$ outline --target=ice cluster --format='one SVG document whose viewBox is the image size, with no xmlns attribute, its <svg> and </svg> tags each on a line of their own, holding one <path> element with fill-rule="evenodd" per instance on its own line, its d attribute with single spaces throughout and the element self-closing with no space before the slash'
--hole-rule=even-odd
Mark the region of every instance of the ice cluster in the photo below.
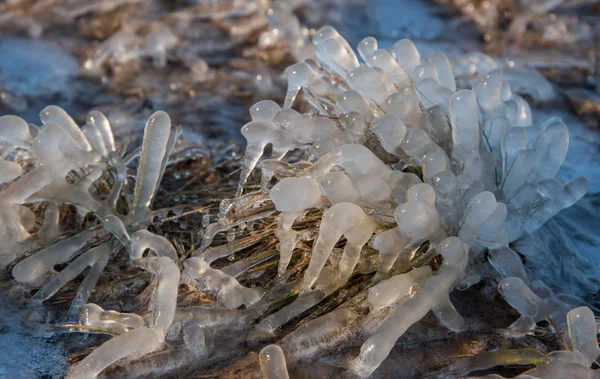
<svg viewBox="0 0 600 379">
<path fill-rule="evenodd" d="M 19 282 L 40 288 L 32 298 L 34 302 L 40 302 L 53 296 L 66 284 L 91 267 L 80 286 L 71 306 L 70 315 L 79 315 L 81 323 L 119 336 L 101 346 L 75 367 L 69 378 L 92 378 L 107 366 L 122 358 L 133 354 L 142 355 L 160 348 L 174 316 L 180 273 L 177 253 L 169 241 L 146 230 L 153 217 L 150 207 L 178 134 L 178 128 L 172 128 L 169 116 L 161 111 L 154 113 L 146 124 L 142 148 L 122 157 L 117 149 L 109 122 L 102 113 L 94 111 L 89 114 L 86 125 L 80 128 L 64 110 L 55 106 L 48 106 L 40 114 L 43 125 L 38 127 L 14 116 L 0 117 L 0 130 L 3 147 L 3 189 L 0 193 L 3 247 L 0 257 L 3 266 L 25 255 L 12 269 L 13 276 Z M 156 276 L 159 281 L 151 302 L 152 316 L 148 324 L 138 315 L 106 311 L 94 304 L 86 304 L 111 255 L 119 251 L 123 245 L 129 250 L 131 260 L 142 269 Z M 59 207 L 62 203 L 74 204 L 81 215 L 93 213 L 101 224 L 60 240 Z M 133 194 L 123 199 L 124 185 L 127 180 L 127 166 L 139 157 L 139 164 Z M 36 229 L 36 215 L 32 209 L 39 209 L 45 203 L 43 225 Z M 54 273 L 54 266 L 69 262 L 60 273 Z M 147 249 L 155 256 L 143 256 Z"/>
<path fill-rule="evenodd" d="M 456 332 L 465 328 L 464 320 L 451 303 L 449 293 L 457 287 L 466 288 L 480 281 L 490 265 L 503 280 L 498 284 L 501 295 L 523 315 L 514 327 L 529 330 L 551 313 L 564 324 L 575 354 L 588 355 L 578 370 L 585 373 L 598 355 L 596 339 L 579 348 L 574 330 L 593 332 L 595 321 L 587 307 L 570 311 L 542 282 L 530 282 L 520 257 L 508 245 L 533 232 L 561 210 L 572 205 L 585 194 L 589 185 L 584 177 L 565 182 L 556 177 L 568 150 L 569 134 L 565 124 L 556 117 L 534 125 L 529 104 L 513 90 L 496 64 L 486 65 L 491 59 L 457 60 L 455 68 L 443 53 L 423 57 L 410 40 L 400 40 L 389 49 L 379 49 L 377 40 L 368 36 L 357 45 L 358 57 L 344 38 L 332 27 L 322 27 L 312 39 L 317 56 L 286 68 L 288 88 L 283 107 L 271 101 L 261 101 L 250 108 L 251 121 L 241 128 L 247 145 L 236 199 L 223 201 L 220 225 L 233 225 L 226 215 L 237 207 L 244 208 L 253 196 L 263 202 L 266 193 L 280 214 L 277 232 L 280 253 L 279 274 L 283 279 L 296 244 L 303 238 L 303 231 L 292 229 L 313 208 L 324 211 L 306 272 L 299 283 L 300 295 L 293 303 L 260 322 L 258 329 L 271 332 L 346 284 L 357 267 L 366 244 L 379 251 L 377 272 L 368 296 L 371 312 L 363 324 L 369 337 L 357 357 L 347 365 L 357 375 L 367 377 L 379 366 L 405 331 L 431 311 L 447 327 Z M 261 188 L 258 193 L 241 196 L 246 182 L 269 144 L 272 156 L 261 163 Z M 429 255 L 440 255 L 443 263 L 436 269 L 418 263 L 416 251 L 427 243 Z M 468 72 L 479 73 L 469 89 L 458 89 L 455 73 Z M 308 104 L 306 114 L 294 110 L 299 93 Z M 341 256 L 331 255 L 342 236 L 346 241 Z M 559 368 L 569 364 L 571 357 L 556 362 Z M 584 326 L 580 329 L 573 325 L 577 319 Z M 387 308 L 384 316 L 376 311 Z M 279 179 L 271 188 L 273 177 Z"/>
<path fill-rule="evenodd" d="M 72 303 L 70 315 L 79 319 L 80 326 L 115 335 L 74 366 L 68 378 L 91 378 L 121 359 L 133 359 L 163 349 L 166 340 L 181 337 L 193 360 L 210 355 L 218 338 L 258 340 L 275 336 L 279 328 L 345 286 L 355 273 L 374 274 L 360 311 L 352 303 L 301 325 L 292 333 L 260 350 L 259 363 L 265 378 L 287 378 L 289 366 L 354 334 L 367 338 L 357 356 L 342 365 L 360 377 L 368 377 L 380 366 L 404 332 L 431 311 L 443 326 L 457 333 L 469 327 L 448 296 L 456 288 L 465 289 L 487 277 L 498 282 L 498 291 L 522 316 L 511 328 L 516 331 L 531 331 L 539 320 L 549 319 L 569 350 L 556 352 L 549 359 L 530 359 L 532 377 L 565 377 L 591 377 L 599 352 L 594 314 L 588 307 L 573 307 L 530 274 L 510 244 L 538 229 L 561 210 L 572 205 L 586 193 L 588 184 L 584 177 L 564 182 L 556 176 L 568 150 L 569 134 L 563 122 L 555 117 L 534 126 L 528 102 L 512 91 L 499 68 L 487 69 L 482 60 L 460 61 L 461 69 L 480 74 L 470 89 L 461 89 L 455 77 L 456 69 L 443 53 L 423 57 L 410 40 L 400 40 L 389 50 L 378 48 L 377 40 L 369 36 L 358 44 L 359 59 L 347 41 L 332 27 L 324 27 L 315 33 L 312 47 L 296 46 L 312 56 L 284 70 L 289 83 L 283 107 L 272 101 L 261 101 L 250 108 L 251 121 L 241 128 L 247 143 L 236 198 L 222 200 L 217 221 L 207 224 L 197 249 L 185 261 L 168 239 L 146 230 L 156 214 L 151 207 L 178 134 L 166 113 L 158 111 L 147 120 L 141 149 L 124 154 L 115 142 L 108 119 L 98 112 L 91 112 L 83 129 L 59 107 L 51 106 L 41 111 L 41 128 L 13 116 L 0 117 L 0 138 L 3 148 L 0 219 L 3 244 L 0 261 L 4 265 L 16 262 L 11 272 L 17 281 L 40 289 L 33 297 L 34 305 L 48 298 L 90 267 Z M 110 257 L 125 248 L 131 263 L 155 277 L 147 315 L 110 311 L 87 302 Z M 236 277 L 268 258 L 258 256 L 217 269 L 210 264 L 248 246 L 249 241 L 228 234 L 226 245 L 211 246 L 217 233 L 245 228 L 250 224 L 275 215 L 279 257 L 277 278 L 267 289 L 242 285 Z M 93 214 L 99 221 L 92 227 L 61 240 L 60 211 L 64 203 L 75 205 L 80 215 Z M 198 284 L 213 300 L 211 306 L 176 307 L 180 282 Z M 268 145 L 272 157 L 262 160 L 260 190 L 244 194 L 246 185 Z M 293 264 L 295 247 L 314 241 L 303 273 Z M 318 231 L 301 228 L 308 215 L 320 217 Z M 273 311 L 282 294 L 296 297 Z M 134 188 L 130 185 L 133 162 L 139 159 Z M 497 365 L 496 355 L 478 365 Z M 60 273 L 53 272 L 56 265 L 69 263 Z M 43 226 L 35 226 L 38 215 L 43 213 Z M 367 251 L 377 251 L 376 260 Z"/>
</svg>

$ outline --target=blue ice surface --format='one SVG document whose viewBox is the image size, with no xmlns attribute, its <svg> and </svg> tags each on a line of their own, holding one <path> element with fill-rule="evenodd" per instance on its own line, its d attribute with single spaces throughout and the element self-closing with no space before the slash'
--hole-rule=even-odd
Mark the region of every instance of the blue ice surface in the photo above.
<svg viewBox="0 0 600 379">
<path fill-rule="evenodd" d="M 57 44 L 43 40 L 18 37 L 0 38 L 0 89 L 15 97 L 24 99 L 25 108 L 17 111 L 8 108 L 12 113 L 16 113 L 30 122 L 39 123 L 38 113 L 45 104 L 38 103 L 59 100 L 66 94 L 73 93 L 69 87 L 71 79 L 78 73 L 78 63 L 72 55 Z M 21 321 L 29 310 L 10 305 L 8 300 L 0 296 L 0 378 L 38 378 L 43 377 L 62 378 L 68 367 L 66 354 L 61 343 L 37 334 L 33 329 L 23 325 Z"/>
<path fill-rule="evenodd" d="M 23 103 L 23 109 L 10 109 L 12 113 L 24 118 L 29 122 L 39 123 L 38 112 L 49 102 L 56 103 L 60 105 L 71 102 L 68 97 L 75 96 L 75 92 L 72 88 L 72 80 L 79 72 L 79 66 L 75 57 L 56 43 L 39 39 L 34 39 L 22 37 L 6 37 L 0 39 L 0 90 L 17 99 L 19 103 Z M 45 104 L 39 104 L 42 100 Z"/>
<path fill-rule="evenodd" d="M 15 95 L 37 96 L 49 93 L 65 91 L 70 77 L 78 73 L 78 62 L 73 56 L 57 44 L 41 40 L 18 37 L 0 38 L 0 69 L 3 89 Z"/>
<path fill-rule="evenodd" d="M 0 296 L 0 343 L 0 378 L 38 378 L 42 377 L 59 378 L 63 377 L 68 367 L 66 354 L 61 343 L 35 334 L 35 331 L 22 324 L 22 318 L 26 316 L 27 310 L 10 305 L 8 300 Z"/>
<path fill-rule="evenodd" d="M 374 20 L 378 26 L 377 31 L 380 37 L 386 37 L 390 39 L 396 40 L 404 38 L 426 40 L 431 40 L 440 36 L 446 25 L 445 21 L 438 16 L 438 8 L 433 4 L 427 1 L 419 0 L 375 0 L 367 2 L 367 8 L 368 16 Z"/>
</svg>

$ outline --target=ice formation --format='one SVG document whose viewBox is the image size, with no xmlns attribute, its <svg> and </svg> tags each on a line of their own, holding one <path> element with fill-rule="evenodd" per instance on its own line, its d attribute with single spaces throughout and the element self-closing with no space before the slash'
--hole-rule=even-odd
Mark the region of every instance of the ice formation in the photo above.
<svg viewBox="0 0 600 379">
<path fill-rule="evenodd" d="M 400 40 L 386 51 L 371 37 L 361 41 L 357 49 L 361 60 L 337 30 L 327 26 L 314 33 L 313 48 L 300 42 L 293 46 L 298 55 L 311 57 L 284 70 L 289 84 L 283 106 L 264 100 L 250 107 L 251 121 L 240 130 L 247 141 L 236 198 L 222 200 L 218 215 L 207 215 L 198 249 L 183 257 L 168 239 L 147 230 L 156 213 L 151 207 L 178 133 L 165 112 L 155 112 L 146 123 L 141 150 L 123 154 L 114 139 L 107 118 L 93 111 L 82 129 L 61 108 L 50 106 L 41 112 L 42 127 L 32 126 L 13 116 L 0 117 L 0 139 L 6 148 L 1 174 L 7 183 L 0 193 L 3 247 L 0 258 L 3 265 L 15 262 L 12 272 L 16 281 L 39 288 L 33 303 L 49 299 L 65 285 L 91 266 L 71 305 L 70 318 L 79 318 L 79 327 L 90 327 L 115 336 L 72 367 L 69 378 L 90 378 L 122 359 L 134 359 L 164 348 L 165 341 L 181 337 L 194 358 L 214 354 L 217 337 L 255 341 L 276 336 L 279 328 L 342 288 L 358 273 L 373 274 L 361 306 L 352 302 L 304 324 L 283 339 L 260 350 L 259 363 L 265 378 L 287 378 L 287 365 L 313 355 L 352 335 L 366 339 L 359 352 L 341 365 L 361 377 L 369 377 L 386 358 L 398 339 L 431 311 L 443 326 L 456 333 L 469 327 L 450 299 L 450 293 L 487 279 L 497 282 L 498 291 L 522 316 L 510 329 L 516 332 L 531 331 L 539 320 L 549 319 L 569 351 L 556 352 L 549 360 L 523 351 L 519 360 L 537 365 L 529 374 L 570 372 L 586 378 L 599 355 L 594 314 L 588 307 L 572 307 L 528 273 L 512 243 L 530 234 L 563 209 L 576 203 L 587 191 L 587 181 L 580 177 L 565 183 L 556 176 L 568 150 L 569 134 L 562 120 L 553 118 L 534 126 L 528 103 L 512 90 L 502 71 L 477 60 L 451 62 L 444 54 L 422 55 L 410 40 Z M 120 313 L 87 302 L 109 259 L 125 247 L 130 263 L 154 277 L 147 315 Z M 239 283 L 238 276 L 273 257 L 268 252 L 224 266 L 210 267 L 216 261 L 230 256 L 266 236 L 259 233 L 236 241 L 236 232 L 270 217 L 277 218 L 274 228 L 279 256 L 277 278 L 265 288 Z M 69 237 L 60 239 L 59 205 L 73 203 L 81 214 L 93 213 L 98 223 Z M 180 282 L 200 287 L 211 306 L 176 307 Z M 160 27 L 150 43 L 157 64 L 164 64 L 164 53 L 172 41 Z M 274 8 L 271 17 L 290 35 L 304 40 L 297 26 Z M 260 190 L 244 194 L 246 184 L 258 165 L 261 170 Z M 31 203 L 45 203 L 43 227 L 36 227 Z M 467 89 L 455 78 L 464 70 L 481 75 Z M 128 168 L 139 157 L 134 187 L 130 188 Z M 313 240 L 309 255 L 295 254 L 297 246 Z M 479 366 L 504 362 L 500 353 L 479 362 Z M 226 244 L 212 247 L 217 234 L 228 231 Z M 294 109 L 302 96 L 306 101 L 306 114 Z M 266 147 L 271 145 L 272 156 L 258 164 Z M 68 263 L 67 267 L 52 277 L 55 265 Z M 306 227 L 306 220 L 319 218 L 318 227 Z M 457 370 L 473 368 L 470 360 Z"/>
<path fill-rule="evenodd" d="M 178 41 L 177 37 L 166 24 L 158 22 L 152 25 L 151 29 L 144 37 L 140 37 L 129 27 L 125 27 L 100 44 L 93 53 L 93 56 L 86 60 L 83 65 L 83 69 L 90 74 L 95 74 L 102 73 L 103 67 L 109 60 L 113 60 L 115 65 L 121 65 L 129 61 L 147 57 L 151 58 L 155 66 L 160 67 L 164 67 L 167 62 L 167 53 L 177 45 Z"/>
<path fill-rule="evenodd" d="M 142 355 L 160 347 L 174 316 L 180 272 L 177 253 L 168 240 L 144 230 L 153 218 L 150 206 L 179 130 L 172 129 L 168 115 L 160 111 L 152 115 L 147 122 L 135 186 L 129 209 L 126 214 L 121 214 L 123 205 L 118 203 L 126 176 L 120 172 L 132 158 L 123 158 L 117 150 L 109 121 L 99 112 L 90 112 L 86 125 L 82 129 L 59 107 L 49 106 L 40 113 L 43 127 L 31 126 L 13 115 L 0 118 L 2 139 L 6 147 L 4 156 L 7 162 L 17 162 L 30 168 L 7 180 L 8 184 L 0 194 L 2 204 L 3 238 L 7 244 L 0 257 L 4 265 L 23 255 L 27 255 L 39 245 L 46 246 L 14 265 L 12 272 L 16 281 L 42 287 L 32 298 L 37 301 L 48 299 L 87 268 L 91 267 L 80 287 L 71 307 L 71 317 L 79 315 L 81 324 L 94 327 L 109 333 L 120 335 L 96 350 L 74 368 L 69 377 L 94 377 L 107 366 L 129 355 Z M 131 258 L 140 268 L 158 276 L 158 286 L 151 302 L 153 315 L 148 326 L 139 315 L 106 311 L 97 305 L 86 303 L 112 253 L 119 250 L 122 243 L 130 252 Z M 97 216 L 101 224 L 60 240 L 57 204 L 70 203 L 76 205 L 82 214 L 90 212 Z M 42 227 L 30 234 L 32 212 L 24 203 L 47 202 Z M 44 284 L 55 265 L 70 261 L 69 265 Z M 111 233 L 113 237 L 90 249 L 93 238 Z M 142 257 L 146 248 L 161 257 Z M 111 186 L 104 193 L 99 189 L 107 183 Z"/>
<path fill-rule="evenodd" d="M 288 89 L 283 108 L 272 102 L 262 101 L 251 108 L 252 121 L 241 129 L 248 142 L 237 195 L 241 197 L 244 186 L 268 144 L 272 146 L 272 156 L 262 164 L 261 189 L 254 197 L 268 195 L 280 215 L 277 233 L 280 243 L 279 277 L 283 277 L 302 231 L 291 229 L 312 208 L 323 209 L 320 228 L 311 252 L 310 263 L 299 284 L 301 292 L 296 301 L 262 321 L 258 327 L 271 332 L 349 281 L 366 243 L 380 252 L 377 273 L 367 299 L 372 311 L 366 319 L 377 323 L 362 321 L 369 335 L 358 356 L 347 365 L 358 376 L 368 377 L 385 359 L 396 342 L 410 326 L 432 311 L 444 326 L 456 332 L 464 329 L 464 321 L 447 296 L 455 288 L 473 285 L 485 274 L 471 275 L 490 263 L 504 279 L 498 284 L 501 295 L 523 315 L 513 327 L 531 328 L 560 308 L 555 295 L 545 293 L 547 300 L 535 294 L 518 254 L 508 245 L 536 230 L 559 211 L 572 205 L 586 193 L 588 184 L 584 177 L 565 182 L 555 177 L 568 149 L 569 137 L 565 124 L 555 117 L 534 126 L 528 103 L 515 92 L 495 62 L 486 59 L 456 60 L 456 68 L 443 53 L 423 57 L 409 39 L 399 41 L 389 50 L 379 49 L 377 41 L 370 36 L 357 45 L 362 64 L 348 43 L 332 27 L 324 27 L 314 35 L 316 57 L 287 68 Z M 443 261 L 438 269 L 418 264 L 414 253 L 427 242 L 428 254 L 440 255 Z M 590 322 L 584 308 L 574 317 L 558 311 L 570 331 Z M 598 352 L 596 342 L 574 342 L 573 348 L 590 357 Z M 456 79 L 468 71 L 480 74 L 470 88 L 459 88 Z M 288 151 L 303 150 L 302 161 L 295 164 L 283 163 Z M 311 109 L 303 114 L 291 108 L 301 93 Z M 346 240 L 343 253 L 332 261 L 330 254 L 342 235 Z M 236 199 L 225 201 L 225 213 L 235 207 Z M 273 176 L 280 180 L 270 189 Z M 585 362 L 588 371 L 593 359 Z M 390 309 L 382 317 L 380 309 Z"/>
</svg>

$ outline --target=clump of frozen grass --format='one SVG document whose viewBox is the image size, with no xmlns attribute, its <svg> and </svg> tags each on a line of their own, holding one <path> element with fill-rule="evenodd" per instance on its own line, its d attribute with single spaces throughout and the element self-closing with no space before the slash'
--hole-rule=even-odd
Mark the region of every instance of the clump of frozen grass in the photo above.
<svg viewBox="0 0 600 379">
<path fill-rule="evenodd" d="M 252 197 L 263 200 L 266 193 L 279 213 L 279 277 L 283 277 L 302 230 L 291 229 L 312 207 L 324 210 L 310 262 L 299 285 L 300 295 L 294 302 L 260 322 L 257 329 L 271 333 L 346 283 L 361 260 L 361 252 L 367 243 L 380 252 L 377 271 L 369 297 L 372 310 L 364 322 L 365 329 L 380 317 L 358 356 L 347 367 L 360 376 L 369 376 L 387 356 L 396 342 L 410 326 L 432 311 L 447 328 L 458 332 L 466 326 L 447 296 L 456 287 L 465 288 L 481 280 L 489 263 L 505 278 L 499 287 L 506 300 L 524 315 L 517 327 L 535 328 L 535 322 L 557 312 L 566 315 L 565 305 L 555 301 L 542 306 L 543 300 L 525 282 L 527 275 L 519 256 L 508 245 L 536 230 L 559 211 L 574 204 L 587 192 L 588 182 L 582 177 L 564 183 L 556 175 L 567 153 L 569 137 L 565 124 L 555 117 L 534 126 L 528 102 L 512 91 L 497 64 L 486 65 L 491 59 L 459 59 L 459 73 L 471 72 L 479 76 L 471 89 L 458 89 L 452 65 L 444 53 L 423 57 L 409 39 L 398 41 L 390 50 L 380 49 L 372 36 L 357 45 L 362 64 L 348 43 L 331 26 L 318 30 L 313 40 L 317 56 L 287 68 L 288 88 L 283 107 L 269 101 L 259 102 L 250 109 L 252 120 L 241 129 L 248 142 L 236 199 L 223 202 L 220 225 L 234 225 L 235 214 L 227 218 L 228 210 L 245 207 Z M 255 168 L 267 145 L 272 146 L 272 157 L 261 164 L 261 191 L 241 197 L 245 182 Z M 426 242 L 432 255 L 440 254 L 444 262 L 436 271 L 419 271 L 414 252 Z M 310 107 L 304 115 L 292 108 L 301 92 Z M 342 235 L 347 240 L 341 257 L 332 260 L 331 253 Z M 283 163 L 288 152 L 299 151 L 302 161 L 294 164 Z M 551 87 L 539 96 L 551 97 Z M 375 309 L 390 308 L 383 316 Z M 273 176 L 280 180 L 271 188 Z M 392 269 L 403 274 L 391 276 Z M 581 370 L 590 370 L 588 361 Z"/>
<path fill-rule="evenodd" d="M 1 256 L 4 265 L 40 245 L 45 247 L 18 262 L 12 269 L 13 277 L 21 283 L 41 287 L 32 299 L 40 302 L 53 296 L 66 284 L 81 274 L 87 267 L 91 267 L 81 285 L 71 305 L 71 316 L 79 313 L 84 325 L 96 327 L 111 333 L 120 334 L 130 331 L 126 337 L 116 338 L 96 350 L 75 368 L 70 377 L 94 377 L 104 368 L 122 358 L 132 354 L 143 355 L 160 347 L 173 318 L 180 273 L 177 255 L 172 245 L 166 239 L 144 230 L 154 217 L 150 207 L 178 133 L 177 128 L 173 129 L 168 115 L 160 111 L 153 114 L 147 122 L 141 151 L 123 157 L 118 153 L 109 122 L 100 112 L 91 112 L 82 130 L 61 108 L 50 106 L 41 111 L 42 127 L 33 126 L 14 116 L 1 117 L 2 141 L 6 144 L 4 156 L 10 166 L 4 171 L 8 184 L 1 193 L 4 247 Z M 107 311 L 93 304 L 85 305 L 111 254 L 119 250 L 122 244 L 131 252 L 131 259 L 141 268 L 158 277 L 158 286 L 151 301 L 151 308 L 154 312 L 147 327 L 139 316 Z M 100 222 L 99 226 L 84 230 L 70 237 L 59 239 L 60 231 L 57 204 L 73 203 L 82 214 L 92 212 Z M 139 162 L 134 192 L 130 199 L 125 192 L 126 214 L 118 203 L 121 198 L 128 164 L 139 156 Z M 25 204 L 48 201 L 44 218 L 44 225 L 35 233 L 29 234 L 34 214 Z M 108 240 L 86 251 L 84 247 L 101 234 L 112 234 Z M 60 273 L 47 280 L 55 265 L 71 261 Z M 12 169 L 16 162 L 27 162 L 28 172 Z M 147 248 L 160 257 L 142 257 Z M 109 184 L 111 188 L 102 196 L 100 188 Z"/>
</svg>

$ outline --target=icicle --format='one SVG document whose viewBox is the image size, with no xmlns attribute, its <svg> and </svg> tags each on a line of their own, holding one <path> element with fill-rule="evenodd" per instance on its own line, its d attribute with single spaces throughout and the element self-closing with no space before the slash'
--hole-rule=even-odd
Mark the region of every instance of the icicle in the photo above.
<svg viewBox="0 0 600 379">
<path fill-rule="evenodd" d="M 11 115 L 0 116 L 0 140 L 4 141 L 16 147 L 29 148 L 33 141 L 33 139 L 29 132 L 29 126 L 24 120 L 19 117 Z"/>
<path fill-rule="evenodd" d="M 54 277 L 32 297 L 33 299 L 42 301 L 51 297 L 67 283 L 72 280 L 84 271 L 86 267 L 90 267 L 93 265 L 104 255 L 108 254 L 109 250 L 105 243 L 88 251 L 81 255 L 72 262 L 64 269 L 60 273 Z"/>
<path fill-rule="evenodd" d="M 327 210 L 323 215 L 318 238 L 315 244 L 309 265 L 303 278 L 301 286 L 304 291 L 309 291 L 319 275 L 333 248 L 342 235 L 346 237 L 347 242 L 344 248 L 344 252 L 339 265 L 339 274 L 337 280 L 341 283 L 345 283 L 349 278 L 359 258 L 361 249 L 371 236 L 376 227 L 376 225 L 362 210 L 359 206 L 351 203 L 338 203 Z"/>
<path fill-rule="evenodd" d="M 92 111 L 88 114 L 87 123 L 94 126 L 99 132 L 102 139 L 104 145 L 108 153 L 112 152 L 116 150 L 115 144 L 114 137 L 110 123 L 106 117 L 100 112 L 96 111 Z"/>
<path fill-rule="evenodd" d="M 60 235 L 59 218 L 60 217 L 59 210 L 56 204 L 52 203 L 49 203 L 45 210 L 44 217 L 44 221 L 38 235 L 41 240 L 46 242 L 50 242 L 55 240 Z"/>
<path fill-rule="evenodd" d="M 55 123 L 65 130 L 72 137 L 79 147 L 87 151 L 91 151 L 91 147 L 80 128 L 75 122 L 62 108 L 55 106 L 49 106 L 40 111 L 40 118 L 44 124 Z"/>
<path fill-rule="evenodd" d="M 171 121 L 168 115 L 162 111 L 156 111 L 148 120 L 144 132 L 144 136 L 140 161 L 138 166 L 133 205 L 132 214 L 141 214 L 136 217 L 143 217 L 148 211 L 154 196 L 161 172 L 161 167 L 166 151 L 171 129 Z"/>
<path fill-rule="evenodd" d="M 248 178 L 263 153 L 264 147 L 268 144 L 277 140 L 278 128 L 273 122 L 266 120 L 259 120 L 257 121 L 252 121 L 242 127 L 241 132 L 247 141 L 247 145 L 242 166 L 238 187 L 236 193 L 236 197 L 240 196 Z"/>
<path fill-rule="evenodd" d="M 185 274 L 193 278 L 204 280 L 213 288 L 217 295 L 217 303 L 222 306 L 228 309 L 235 309 L 242 305 L 250 306 L 260 299 L 262 295 L 261 291 L 245 287 L 240 284 L 233 278 L 219 270 L 213 269 L 205 262 L 199 258 L 194 257 L 188 259 L 184 262 Z"/>
<path fill-rule="evenodd" d="M 87 230 L 80 233 L 57 242 L 41 250 L 34 255 L 30 256 L 13 267 L 12 274 L 15 279 L 20 282 L 34 285 L 42 280 L 48 271 L 52 270 L 55 265 L 66 262 L 74 256 L 96 233 L 90 230 Z"/>
<path fill-rule="evenodd" d="M 148 249 L 152 250 L 160 256 L 168 257 L 176 263 L 180 260 L 178 260 L 177 252 L 171 243 L 164 237 L 153 234 L 146 230 L 139 230 L 131 235 L 131 253 L 130 258 L 133 260 L 141 259 L 145 250 Z"/>
</svg>

